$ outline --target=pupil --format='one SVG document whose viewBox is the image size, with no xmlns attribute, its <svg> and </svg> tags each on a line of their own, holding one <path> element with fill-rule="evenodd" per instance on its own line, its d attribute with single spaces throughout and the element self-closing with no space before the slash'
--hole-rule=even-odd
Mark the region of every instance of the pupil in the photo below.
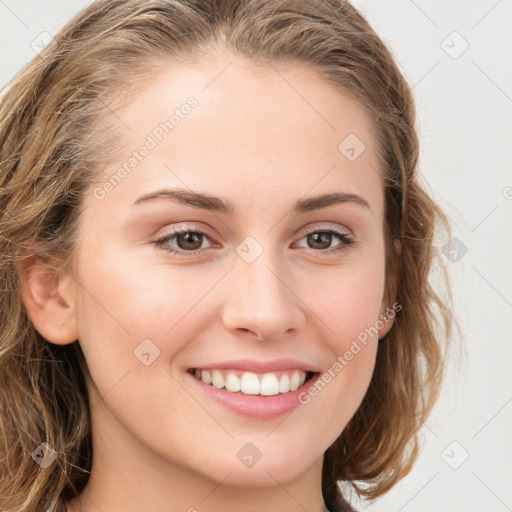
<svg viewBox="0 0 512 512">
<path fill-rule="evenodd" d="M 180 248 L 185 249 L 196 249 L 200 248 L 201 244 L 201 239 L 202 235 L 200 233 L 189 232 L 182 234 L 177 235 L 177 241 Z M 198 241 L 200 243 L 197 245 Z"/>
<path fill-rule="evenodd" d="M 308 243 L 314 246 L 319 243 L 320 247 L 317 245 L 313 248 L 318 248 L 323 249 L 327 248 L 331 245 L 332 237 L 332 233 L 319 232 L 321 233 L 312 233 L 308 235 Z"/>
</svg>

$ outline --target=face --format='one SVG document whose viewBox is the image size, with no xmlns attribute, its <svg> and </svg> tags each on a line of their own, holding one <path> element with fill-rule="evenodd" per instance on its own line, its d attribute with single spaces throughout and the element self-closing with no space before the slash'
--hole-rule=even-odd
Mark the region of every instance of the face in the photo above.
<svg viewBox="0 0 512 512">
<path fill-rule="evenodd" d="M 136 455 L 140 467 L 150 460 L 166 467 L 177 467 L 218 482 L 230 472 L 232 484 L 268 484 L 268 472 L 283 483 L 320 464 L 324 452 L 338 437 L 362 401 L 372 376 L 377 348 L 376 334 L 361 342 L 361 333 L 375 325 L 384 309 L 385 258 L 383 228 L 384 194 L 371 121 L 362 108 L 307 68 L 296 65 L 263 68 L 232 58 L 161 74 L 115 115 L 125 127 L 121 141 L 126 156 L 107 167 L 85 198 L 78 231 L 79 243 L 75 261 L 75 311 L 80 343 L 88 365 L 92 413 L 98 457 Z"/>
</svg>

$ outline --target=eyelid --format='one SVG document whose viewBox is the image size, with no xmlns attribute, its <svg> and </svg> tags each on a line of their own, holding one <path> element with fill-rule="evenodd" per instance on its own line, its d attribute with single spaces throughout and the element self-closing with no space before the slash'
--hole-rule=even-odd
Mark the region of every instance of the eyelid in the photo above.
<svg viewBox="0 0 512 512">
<path fill-rule="evenodd" d="M 312 223 L 301 229 L 298 233 L 298 239 L 308 235 L 308 234 L 313 233 L 319 231 L 332 231 L 337 232 L 344 235 L 348 238 L 355 240 L 353 232 L 349 229 L 332 223 L 321 222 L 319 223 Z"/>
<path fill-rule="evenodd" d="M 187 223 L 181 223 L 168 228 L 164 230 L 163 234 L 156 237 L 159 239 L 166 238 L 178 234 L 185 232 L 196 232 L 201 233 L 207 236 L 211 241 L 215 240 L 215 236 L 212 234 L 210 229 L 206 227 L 194 225 Z"/>
</svg>

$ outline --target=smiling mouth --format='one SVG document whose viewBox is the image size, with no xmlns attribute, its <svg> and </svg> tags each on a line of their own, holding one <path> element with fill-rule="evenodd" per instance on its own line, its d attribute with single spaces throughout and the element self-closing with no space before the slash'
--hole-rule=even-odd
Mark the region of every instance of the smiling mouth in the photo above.
<svg viewBox="0 0 512 512">
<path fill-rule="evenodd" d="M 192 368 L 187 371 L 198 380 L 209 386 L 219 389 L 224 389 L 230 392 L 248 395 L 272 396 L 289 393 L 296 390 L 318 373 L 297 369 L 260 373 L 239 370 L 211 369 L 204 369 Z"/>
</svg>

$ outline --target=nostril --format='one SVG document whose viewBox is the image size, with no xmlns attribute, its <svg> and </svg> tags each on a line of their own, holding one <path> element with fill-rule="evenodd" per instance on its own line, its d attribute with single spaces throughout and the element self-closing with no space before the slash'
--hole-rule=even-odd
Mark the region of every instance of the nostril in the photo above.
<svg viewBox="0 0 512 512">
<path fill-rule="evenodd" d="M 251 332 L 256 335 L 256 336 L 258 340 L 263 340 L 263 338 L 260 334 L 255 332 L 250 329 L 246 328 L 240 328 L 242 331 L 247 332 Z"/>
</svg>

